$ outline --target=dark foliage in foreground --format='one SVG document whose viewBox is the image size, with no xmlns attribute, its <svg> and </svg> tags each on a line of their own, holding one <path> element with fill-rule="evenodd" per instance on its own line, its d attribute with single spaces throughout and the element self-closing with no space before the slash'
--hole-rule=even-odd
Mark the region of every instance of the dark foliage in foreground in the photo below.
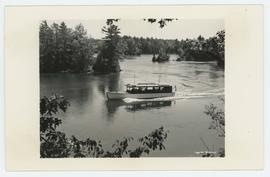
<svg viewBox="0 0 270 177">
<path fill-rule="evenodd" d="M 153 23 L 157 22 L 158 23 L 160 28 L 163 28 L 166 24 L 167 26 L 167 22 L 170 22 L 174 20 L 179 20 L 175 18 L 163 18 L 159 19 L 151 18 L 147 18 L 149 19 L 145 19 L 143 20 L 151 23 Z"/>
<path fill-rule="evenodd" d="M 133 137 L 125 137 L 120 140 L 116 141 L 109 150 L 105 150 L 101 142 L 89 138 L 85 140 L 80 140 L 73 136 L 71 138 L 67 137 L 64 133 L 56 129 L 63 122 L 55 115 L 60 111 L 66 111 L 69 105 L 68 101 L 63 97 L 57 95 L 53 95 L 53 96 L 49 98 L 45 97 L 41 98 L 40 103 L 40 154 L 41 158 L 58 158 L 73 157 L 77 158 L 88 157 L 118 157 L 116 158 L 125 157 L 139 157 L 144 154 L 148 154 L 152 151 L 159 150 L 165 150 L 164 143 L 167 137 L 167 131 L 165 131 L 163 127 L 158 128 L 149 134 L 143 137 L 138 139 L 134 139 Z M 131 149 L 130 145 L 132 143 L 136 143 L 136 147 Z"/>
<path fill-rule="evenodd" d="M 224 110 L 213 104 L 209 104 L 211 105 L 206 105 L 205 108 L 206 109 L 205 114 L 209 116 L 211 120 L 211 122 L 209 128 L 209 129 L 214 130 L 216 130 L 218 136 L 222 138 L 226 137 L 225 136 L 225 117 Z M 225 157 L 225 149 L 223 148 L 219 148 L 217 152 L 218 153 L 209 153 L 210 151 L 210 149 L 206 144 L 202 138 L 200 138 L 204 146 L 205 146 L 207 150 L 208 151 L 202 154 L 203 157 Z M 222 103 L 223 106 L 224 104 L 224 99 L 222 96 L 220 99 Z"/>
<path fill-rule="evenodd" d="M 223 137 L 225 137 L 225 117 L 224 110 L 220 108 L 219 108 L 213 104 L 209 104 L 211 105 L 208 105 L 204 108 L 206 109 L 205 114 L 209 116 L 211 119 L 212 120 L 209 129 L 217 130 L 218 136 Z M 221 98 L 222 103 L 224 106 L 224 100 L 225 99 Z"/>
</svg>

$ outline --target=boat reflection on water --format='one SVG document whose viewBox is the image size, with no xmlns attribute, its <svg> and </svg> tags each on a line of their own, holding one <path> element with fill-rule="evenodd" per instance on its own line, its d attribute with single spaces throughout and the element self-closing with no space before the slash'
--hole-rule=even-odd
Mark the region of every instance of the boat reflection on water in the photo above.
<svg viewBox="0 0 270 177">
<path fill-rule="evenodd" d="M 126 101 L 120 100 L 107 100 L 107 109 L 109 114 L 113 114 L 117 111 L 119 107 L 124 107 L 126 111 L 131 112 L 141 111 L 145 110 L 154 109 L 160 109 L 165 107 L 169 107 L 172 105 L 172 101 L 171 100 L 161 101 L 141 101 L 129 103 L 124 102 Z"/>
<path fill-rule="evenodd" d="M 134 112 L 144 110 L 155 109 L 159 109 L 165 107 L 171 106 L 172 105 L 172 101 L 144 101 L 142 102 L 136 102 L 131 104 L 127 104 L 125 107 L 126 110 L 132 112 Z"/>
</svg>

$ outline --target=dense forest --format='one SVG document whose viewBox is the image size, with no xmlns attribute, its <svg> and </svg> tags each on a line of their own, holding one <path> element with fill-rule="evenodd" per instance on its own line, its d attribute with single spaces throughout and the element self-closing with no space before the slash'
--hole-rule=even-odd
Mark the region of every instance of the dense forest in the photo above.
<svg viewBox="0 0 270 177">
<path fill-rule="evenodd" d="M 59 24 L 55 23 L 50 25 L 44 20 L 40 25 L 40 73 L 73 72 L 77 73 L 82 72 L 94 71 L 102 73 L 113 72 L 119 72 L 120 68 L 118 60 L 126 55 L 157 54 L 162 50 L 169 54 L 173 53 L 179 55 L 178 61 L 188 60 L 197 61 L 217 61 L 219 66 L 224 67 L 224 52 L 225 34 L 224 30 L 219 32 L 214 36 L 207 39 L 200 36 L 196 39 L 171 40 L 167 39 L 148 38 L 125 36 L 120 36 L 120 29 L 114 23 L 115 20 L 107 20 L 106 25 L 101 30 L 105 35 L 105 39 L 94 39 L 90 37 L 82 24 L 77 25 L 74 29 L 70 28 L 63 22 Z"/>
<path fill-rule="evenodd" d="M 74 29 L 68 28 L 63 21 L 60 25 L 55 23 L 48 27 L 47 21 L 43 21 L 40 26 L 40 72 L 46 72 L 44 73 L 53 72 L 83 72 L 87 70 L 93 60 L 94 50 L 94 40 L 87 36 L 87 33 L 82 24 L 77 25 Z"/>
</svg>

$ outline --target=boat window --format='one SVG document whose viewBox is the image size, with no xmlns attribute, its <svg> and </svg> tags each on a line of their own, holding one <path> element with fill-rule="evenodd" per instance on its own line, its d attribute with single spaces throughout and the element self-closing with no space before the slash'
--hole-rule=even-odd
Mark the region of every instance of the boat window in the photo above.
<svg viewBox="0 0 270 177">
<path fill-rule="evenodd" d="M 154 87 L 155 90 L 159 90 L 159 87 Z"/>
<path fill-rule="evenodd" d="M 160 87 L 160 90 L 163 90 L 164 88 L 165 87 Z"/>
<path fill-rule="evenodd" d="M 140 87 L 142 91 L 145 91 L 146 89 L 146 87 Z"/>
<path fill-rule="evenodd" d="M 147 87 L 147 90 L 153 90 L 153 87 Z"/>
</svg>

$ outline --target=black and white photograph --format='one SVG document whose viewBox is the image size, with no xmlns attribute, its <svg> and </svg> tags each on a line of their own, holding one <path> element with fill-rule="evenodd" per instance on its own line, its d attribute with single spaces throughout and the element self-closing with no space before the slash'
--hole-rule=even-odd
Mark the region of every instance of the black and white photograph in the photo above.
<svg viewBox="0 0 270 177">
<path fill-rule="evenodd" d="M 224 87 L 225 73 L 225 35 L 226 31 L 223 19 L 205 19 L 155 18 L 147 17 L 135 19 L 114 18 L 108 19 L 78 19 L 74 20 L 58 19 L 42 19 L 39 24 L 39 41 L 40 123 L 40 158 L 104 158 L 175 157 L 226 158 L 225 139 L 225 91 Z"/>
<path fill-rule="evenodd" d="M 182 174 L 188 176 L 207 176 L 215 174 L 225 175 L 229 171 L 237 175 L 251 173 L 261 176 L 266 164 L 267 150 L 265 132 L 268 131 L 265 115 L 264 72 L 269 71 L 264 68 L 265 47 L 264 10 L 263 5 L 247 4 L 161 5 L 47 5 L 5 6 L 3 53 L 4 59 L 4 95 L 3 144 L 3 156 L 6 172 L 16 175 L 22 172 L 28 177 L 34 171 L 33 175 L 58 174 L 73 175 L 78 171 L 81 176 L 106 172 L 110 175 L 118 176 L 119 171 L 125 175 L 130 172 L 143 173 L 147 176 L 152 171 L 154 176 L 169 174 Z"/>
</svg>

